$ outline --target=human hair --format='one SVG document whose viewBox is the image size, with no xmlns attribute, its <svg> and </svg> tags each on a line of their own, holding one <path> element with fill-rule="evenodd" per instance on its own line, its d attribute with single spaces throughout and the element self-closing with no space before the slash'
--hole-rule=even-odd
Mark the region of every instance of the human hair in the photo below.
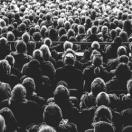
<svg viewBox="0 0 132 132">
<path fill-rule="evenodd" d="M 34 91 L 35 93 L 36 87 L 35 82 L 33 78 L 29 77 L 28 77 L 24 79 L 22 83 L 22 84 L 26 89 L 27 93 L 27 97 L 31 96 L 33 93 Z"/>
<path fill-rule="evenodd" d="M 33 36 L 34 41 L 38 41 L 37 42 L 41 40 L 41 33 L 39 32 L 35 32 L 34 31 Z"/>
<path fill-rule="evenodd" d="M 65 65 L 69 65 L 73 66 L 75 62 L 76 58 L 75 57 L 72 53 L 66 53 L 64 56 L 63 60 Z"/>
<path fill-rule="evenodd" d="M 123 127 L 122 132 L 132 132 L 132 125 L 126 125 L 128 126 Z"/>
<path fill-rule="evenodd" d="M 72 29 L 68 29 L 67 34 L 68 38 L 72 37 L 70 36 L 75 36 L 75 31 Z"/>
<path fill-rule="evenodd" d="M 127 53 L 126 47 L 124 46 L 119 46 L 117 50 L 117 56 L 126 55 Z"/>
<path fill-rule="evenodd" d="M 102 105 L 100 106 L 96 109 L 96 110 L 94 114 L 93 121 L 93 123 L 95 123 L 99 121 L 105 121 L 109 123 L 112 123 L 112 119 L 113 117 L 112 112 L 109 107 Z"/>
<path fill-rule="evenodd" d="M 27 47 L 26 43 L 22 40 L 18 40 L 16 46 L 16 51 L 19 53 L 25 53 L 27 51 Z"/>
<path fill-rule="evenodd" d="M 128 42 L 128 35 L 126 31 L 121 31 L 119 34 L 119 35 L 121 38 L 123 42 Z"/>
<path fill-rule="evenodd" d="M 116 68 L 115 74 L 117 77 L 118 78 L 123 80 L 127 80 L 131 77 L 131 73 L 130 68 L 127 64 L 123 63 L 119 63 Z"/>
<path fill-rule="evenodd" d="M 82 25 L 78 25 L 78 34 L 85 34 L 85 27 Z"/>
<path fill-rule="evenodd" d="M 115 132 L 115 130 L 114 126 L 110 123 L 104 121 L 100 121 L 94 124 L 94 132 Z"/>
<path fill-rule="evenodd" d="M 68 41 L 65 41 L 63 45 L 64 52 L 65 51 L 69 48 L 73 49 L 71 48 L 73 48 L 73 43 Z"/>
<path fill-rule="evenodd" d="M 97 27 L 96 26 L 92 26 L 91 29 L 92 34 L 96 34 L 97 32 Z"/>
<path fill-rule="evenodd" d="M 66 89 L 68 88 L 63 85 L 58 85 L 55 90 L 54 93 L 54 98 L 56 103 L 59 104 L 57 103 L 61 103 L 64 102 L 62 103 L 69 101 L 70 92 L 68 91 L 70 90 Z"/>
<path fill-rule="evenodd" d="M 35 49 L 33 52 L 32 57 L 33 55 L 33 59 L 36 59 L 40 61 L 41 60 L 42 62 L 43 58 L 43 52 L 39 49 Z"/>
<path fill-rule="evenodd" d="M 12 31 L 8 31 L 6 37 L 8 41 L 14 41 L 15 40 L 15 36 L 13 32 Z"/>
<path fill-rule="evenodd" d="M 6 132 L 15 132 L 13 131 L 17 130 L 18 125 L 15 117 L 11 109 L 7 107 L 2 107 L 4 108 L 0 109 L 0 115 L 2 115 L 4 117 L 6 125 Z"/>
<path fill-rule="evenodd" d="M 66 34 L 66 31 L 64 27 L 60 27 L 62 28 L 59 28 L 58 33 L 60 38 L 63 34 Z"/>
<path fill-rule="evenodd" d="M 51 126 L 44 124 L 43 124 L 39 127 L 38 132 L 56 132 L 56 130 Z"/>
<path fill-rule="evenodd" d="M 7 45 L 7 42 L 8 44 L 7 38 L 3 37 L 1 37 L 0 40 L 0 47 Z"/>
<path fill-rule="evenodd" d="M 40 49 L 43 53 L 43 59 L 46 60 L 50 60 L 48 59 L 52 56 L 49 48 L 47 45 L 43 44 L 40 48 Z"/>
<path fill-rule="evenodd" d="M 63 120 L 60 122 L 58 132 L 78 132 L 76 124 L 70 122 L 66 122 L 68 121 L 64 119 L 65 120 Z"/>
<path fill-rule="evenodd" d="M 30 39 L 30 36 L 28 32 L 26 32 L 22 34 L 22 40 L 26 43 L 28 43 Z"/>
<path fill-rule="evenodd" d="M 100 49 L 100 45 L 98 41 L 93 41 L 91 45 L 91 48 L 94 49 L 99 50 Z"/>
<path fill-rule="evenodd" d="M 0 114 L 0 132 L 4 132 L 6 129 L 6 125 L 4 117 Z"/>
<path fill-rule="evenodd" d="M 121 63 L 125 63 L 126 65 L 129 61 L 129 57 L 126 55 L 122 55 L 120 56 L 119 57 L 119 62 Z"/>
<path fill-rule="evenodd" d="M 26 93 L 27 95 L 26 90 L 26 88 L 21 84 L 16 84 L 13 88 L 11 92 L 11 94 L 10 101 L 13 102 L 20 102 L 25 100 L 26 98 Z"/>
<path fill-rule="evenodd" d="M 7 60 L 10 65 L 13 66 L 15 64 L 15 60 L 14 57 L 10 54 L 6 56 L 5 59 L 6 60 Z"/>
<path fill-rule="evenodd" d="M 50 125 L 54 127 L 57 127 L 62 119 L 63 117 L 61 108 L 56 104 L 54 103 L 49 103 L 45 108 L 43 112 L 43 119 L 46 123 L 46 124 Z"/>
<path fill-rule="evenodd" d="M 103 105 L 108 106 L 109 106 L 111 102 L 110 103 L 110 98 L 108 94 L 105 92 L 101 92 L 97 94 L 99 95 L 96 96 L 96 105 L 99 106 Z"/>
<path fill-rule="evenodd" d="M 4 59 L 5 60 L 0 60 L 0 74 L 1 76 L 8 75 L 11 73 L 11 67 L 8 61 Z"/>
<path fill-rule="evenodd" d="M 127 82 L 127 87 L 126 85 L 127 89 L 127 91 L 132 97 L 132 79 L 129 79 Z"/>
<path fill-rule="evenodd" d="M 97 96 L 98 94 L 99 93 L 105 91 L 106 85 L 103 79 L 98 77 L 99 78 L 96 78 L 92 81 L 91 86 L 91 91 L 93 95 Z"/>
<path fill-rule="evenodd" d="M 65 21 L 64 26 L 66 30 L 70 29 L 71 24 L 70 23 L 69 21 Z"/>
<path fill-rule="evenodd" d="M 48 37 L 47 36 L 44 40 L 44 44 L 45 44 L 49 47 L 53 46 L 52 45 L 52 40 Z"/>
</svg>

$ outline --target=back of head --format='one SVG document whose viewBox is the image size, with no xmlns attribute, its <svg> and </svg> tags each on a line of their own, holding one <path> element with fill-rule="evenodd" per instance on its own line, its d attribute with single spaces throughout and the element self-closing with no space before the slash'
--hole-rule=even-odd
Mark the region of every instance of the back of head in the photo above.
<svg viewBox="0 0 132 132">
<path fill-rule="evenodd" d="M 38 132 L 56 132 L 56 130 L 52 127 L 48 125 L 44 124 L 43 124 L 39 127 Z"/>
<path fill-rule="evenodd" d="M 3 116 L 1 114 L 0 117 L 0 132 L 4 132 L 6 128 L 5 120 Z"/>
<path fill-rule="evenodd" d="M 126 47 L 122 46 L 119 46 L 117 50 L 117 56 L 126 55 L 127 54 L 127 50 Z"/>
<path fill-rule="evenodd" d="M 91 90 L 92 94 L 96 96 L 101 92 L 105 91 L 106 84 L 105 83 L 103 79 L 101 78 L 95 78 L 91 84 Z"/>
<path fill-rule="evenodd" d="M 91 48 L 94 49 L 99 50 L 100 49 L 100 45 L 98 41 L 93 41 L 91 45 Z"/>
<path fill-rule="evenodd" d="M 43 115 L 43 119 L 46 123 L 46 124 L 50 125 L 54 127 L 58 127 L 59 124 L 63 117 L 61 108 L 56 104 L 52 103 L 51 103 L 47 105 L 44 110 Z"/>
<path fill-rule="evenodd" d="M 23 40 L 19 40 L 16 45 L 16 49 L 18 53 L 25 53 L 27 49 L 27 47 L 24 41 Z"/>
<path fill-rule="evenodd" d="M 114 127 L 113 128 L 112 124 L 102 121 L 98 122 L 94 125 L 94 132 L 115 132 Z"/>
<path fill-rule="evenodd" d="M 102 105 L 109 106 L 110 104 L 110 100 L 109 95 L 105 92 L 101 92 L 97 95 L 96 100 L 96 105 L 98 106 Z"/>
<path fill-rule="evenodd" d="M 11 92 L 11 100 L 10 98 L 11 102 L 20 102 L 25 100 L 26 96 L 26 91 L 25 87 L 21 84 L 18 84 L 14 86 L 12 91 Z"/>
<path fill-rule="evenodd" d="M 127 91 L 132 97 L 132 79 L 129 79 L 127 82 Z"/>
<path fill-rule="evenodd" d="M 29 77 L 28 77 L 24 79 L 22 83 L 22 84 L 26 89 L 27 93 L 27 97 L 32 95 L 33 93 L 34 91 L 35 93 L 35 82 L 33 78 Z"/>
<path fill-rule="evenodd" d="M 63 45 L 64 52 L 65 51 L 69 48 L 73 49 L 71 48 L 73 48 L 73 43 L 68 41 L 65 41 Z"/>
<path fill-rule="evenodd" d="M 70 94 L 68 89 L 63 85 L 58 85 L 54 92 L 54 98 L 56 103 L 58 104 L 62 104 L 62 101 L 64 103 L 70 100 L 69 99 Z"/>
<path fill-rule="evenodd" d="M 130 68 L 127 64 L 123 63 L 119 63 L 117 67 L 116 68 L 116 73 L 115 73 L 117 78 L 124 80 L 128 80 L 131 76 L 131 73 Z"/>
<path fill-rule="evenodd" d="M 125 126 L 122 130 L 122 132 L 132 132 L 132 125 L 128 125 L 130 126 Z"/>
<path fill-rule="evenodd" d="M 95 123 L 101 121 L 105 121 L 109 123 L 112 123 L 112 119 L 113 117 L 112 112 L 109 107 L 107 107 L 103 105 L 99 106 L 96 110 L 94 114 L 93 123 Z"/>
</svg>

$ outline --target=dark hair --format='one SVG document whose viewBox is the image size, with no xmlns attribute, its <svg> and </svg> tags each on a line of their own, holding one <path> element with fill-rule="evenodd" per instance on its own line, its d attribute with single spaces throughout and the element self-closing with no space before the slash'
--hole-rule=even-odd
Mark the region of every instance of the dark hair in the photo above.
<svg viewBox="0 0 132 132">
<path fill-rule="evenodd" d="M 47 124 L 52 126 L 56 128 L 59 124 L 63 117 L 61 108 L 56 104 L 55 103 L 51 103 L 47 105 L 44 110 L 43 115 L 43 119 L 46 123 Z"/>
<path fill-rule="evenodd" d="M 98 107 L 95 112 L 93 120 L 94 124 L 95 122 L 104 121 L 105 121 L 109 123 L 112 123 L 112 119 L 113 117 L 112 112 L 109 107 L 102 105 Z"/>
<path fill-rule="evenodd" d="M 131 73 L 130 68 L 127 64 L 123 63 L 119 63 L 116 69 L 116 72 L 115 73 L 118 78 L 122 80 L 127 80 L 131 77 Z"/>
<path fill-rule="evenodd" d="M 104 121 L 100 121 L 94 124 L 94 132 L 115 132 L 115 130 L 112 124 Z"/>
<path fill-rule="evenodd" d="M 91 91 L 94 96 L 97 96 L 98 94 L 99 93 L 105 91 L 106 85 L 103 79 L 101 78 L 96 78 L 92 81 L 91 86 Z"/>
<path fill-rule="evenodd" d="M 27 49 L 27 47 L 24 41 L 22 40 L 18 40 L 17 44 L 16 45 L 16 49 L 18 53 L 25 53 Z"/>
</svg>

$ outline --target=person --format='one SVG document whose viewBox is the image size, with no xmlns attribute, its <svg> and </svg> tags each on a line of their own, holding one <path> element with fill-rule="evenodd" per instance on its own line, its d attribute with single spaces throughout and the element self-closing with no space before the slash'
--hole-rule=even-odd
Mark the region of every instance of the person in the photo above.
<svg viewBox="0 0 132 132">
<path fill-rule="evenodd" d="M 42 119 L 41 114 L 41 110 L 39 106 L 36 102 L 26 99 L 26 91 L 25 87 L 21 84 L 18 84 L 14 86 L 11 92 L 11 97 L 7 99 L 2 101 L 0 104 L 0 108 L 2 108 L 7 107 L 11 109 L 15 117 L 18 122 L 19 127 L 23 129 L 23 131 L 26 127 L 28 125 L 32 123 L 37 123 L 41 122 Z"/>
<path fill-rule="evenodd" d="M 56 130 L 52 127 L 48 125 L 44 124 L 40 126 L 38 132 L 56 132 Z"/>
<path fill-rule="evenodd" d="M 60 68 L 59 67 L 56 71 L 55 79 L 56 77 L 56 83 L 60 81 L 61 80 L 66 81 L 69 87 L 69 89 L 71 89 L 72 91 L 72 88 L 75 92 L 73 93 L 77 94 L 78 98 L 81 94 L 83 89 L 82 90 L 83 86 L 83 79 L 82 72 L 74 67 L 75 61 L 76 60 L 75 56 L 71 53 L 68 53 L 64 55 L 64 59 L 63 60 L 64 62 L 64 66 Z"/>
<path fill-rule="evenodd" d="M 6 128 L 5 120 L 3 116 L 1 114 L 0 116 L 0 130 L 1 132 L 5 132 Z"/>
</svg>

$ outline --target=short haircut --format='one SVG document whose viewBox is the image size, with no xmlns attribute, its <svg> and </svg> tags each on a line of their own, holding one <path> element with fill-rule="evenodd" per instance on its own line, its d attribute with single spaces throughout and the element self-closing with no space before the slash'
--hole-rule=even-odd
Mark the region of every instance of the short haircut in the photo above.
<svg viewBox="0 0 132 132">
<path fill-rule="evenodd" d="M 109 106 L 110 104 L 110 99 L 109 95 L 105 92 L 101 92 L 97 95 L 96 100 L 97 107 L 98 106 L 102 105 Z"/>
<path fill-rule="evenodd" d="M 26 32 L 22 34 L 22 39 L 25 43 L 29 42 L 30 38 L 30 36 L 28 32 Z"/>
<path fill-rule="evenodd" d="M 115 132 L 115 130 L 112 124 L 107 122 L 101 121 L 100 121 L 94 124 L 94 132 Z"/>
<path fill-rule="evenodd" d="M 10 54 L 6 56 L 5 59 L 6 60 L 8 61 L 11 66 L 13 66 L 15 64 L 15 60 L 13 56 Z"/>
<path fill-rule="evenodd" d="M 39 127 L 38 132 L 56 132 L 56 130 L 52 127 L 48 125 L 44 124 L 43 124 Z"/>
<path fill-rule="evenodd" d="M 62 119 L 63 117 L 61 108 L 56 104 L 55 103 L 51 103 L 47 105 L 44 110 L 43 115 L 43 119 L 46 123 L 46 124 L 50 125 L 54 127 L 57 127 Z"/>
<path fill-rule="evenodd" d="M 101 78 L 95 78 L 91 84 L 91 91 L 93 95 L 97 96 L 98 93 L 105 91 L 106 85 L 103 79 Z"/>
</svg>

